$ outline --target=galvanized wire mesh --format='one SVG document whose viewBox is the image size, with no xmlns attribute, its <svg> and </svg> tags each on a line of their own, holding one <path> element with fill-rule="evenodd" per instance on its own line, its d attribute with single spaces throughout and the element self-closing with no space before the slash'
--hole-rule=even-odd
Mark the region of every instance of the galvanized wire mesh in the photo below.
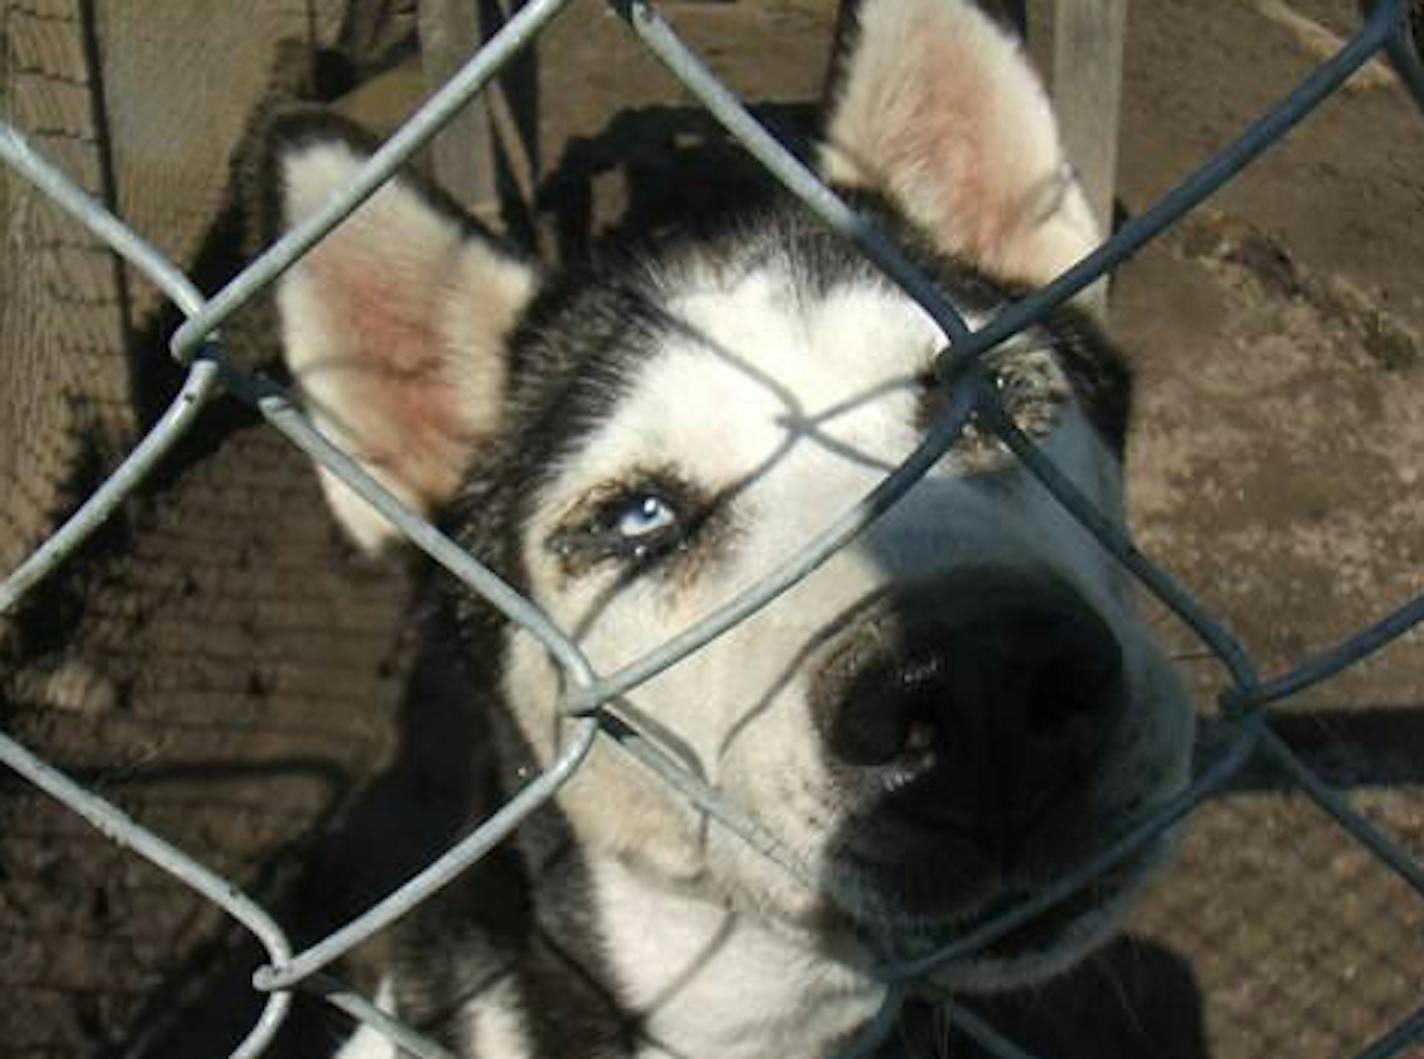
<svg viewBox="0 0 1424 1059">
<path fill-rule="evenodd" d="M 577 773 L 595 739 L 605 738 L 616 712 L 623 746 L 714 818 L 795 874 L 804 871 L 754 820 L 686 769 L 636 717 L 621 714 L 613 700 L 708 643 L 789 588 L 897 501 L 950 447 L 971 414 L 977 413 L 1057 499 L 1209 648 L 1229 677 L 1219 699 L 1226 739 L 1189 789 L 1038 897 L 928 957 L 884 965 L 888 1001 L 848 1054 L 864 1055 L 884 1042 L 907 996 L 927 996 L 945 1002 L 956 1025 L 994 1055 L 1029 1055 L 990 1022 L 952 998 L 937 998 L 923 976 L 938 963 L 982 948 L 1102 873 L 1241 774 L 1248 763 L 1268 763 L 1298 795 L 1316 806 L 1335 837 L 1346 836 L 1360 871 L 1384 872 L 1411 899 L 1424 898 L 1424 869 L 1418 857 L 1305 764 L 1274 729 L 1270 705 L 1351 666 L 1424 620 L 1422 595 L 1333 648 L 1267 679 L 1230 632 L 1084 498 L 1014 425 L 978 372 L 977 360 L 1113 268 L 1207 197 L 1341 86 L 1360 65 L 1382 51 L 1423 110 L 1424 71 L 1411 36 L 1409 0 L 1380 0 L 1345 46 L 1223 151 L 1052 283 L 1007 306 L 985 325 L 974 330 L 896 245 L 838 198 L 755 121 L 645 1 L 613 0 L 629 27 L 760 163 L 834 229 L 853 241 L 933 317 L 951 339 L 937 366 L 954 399 L 913 454 L 855 507 L 815 537 L 765 580 L 641 659 L 609 674 L 595 671 L 572 638 L 429 523 L 411 512 L 316 431 L 280 387 L 225 360 L 220 326 L 377 189 L 565 6 L 567 0 L 531 0 L 392 137 L 324 209 L 271 247 L 214 297 L 204 298 L 184 274 L 31 148 L 14 128 L 0 122 L 0 156 L 157 285 L 187 318 L 170 345 L 189 375 L 171 406 L 123 463 L 62 527 L 0 585 L 0 613 L 6 612 L 69 558 L 216 400 L 241 400 L 368 500 L 429 556 L 540 640 L 564 671 L 568 693 L 561 707 L 575 722 L 559 760 L 459 843 L 359 917 L 300 953 L 294 950 L 281 924 L 234 886 L 1 733 L 0 760 L 76 812 L 114 842 L 159 866 L 222 908 L 260 940 L 270 960 L 252 982 L 268 998 L 260 1019 L 231 1055 L 259 1055 L 285 1020 L 295 989 L 310 992 L 381 1030 L 418 1056 L 446 1054 L 325 973 L 327 966 L 444 886 L 490 850 Z M 1392 1027 L 1358 1055 L 1365 1057 L 1401 1055 L 1424 1035 L 1424 1007 L 1395 1015 Z"/>
</svg>

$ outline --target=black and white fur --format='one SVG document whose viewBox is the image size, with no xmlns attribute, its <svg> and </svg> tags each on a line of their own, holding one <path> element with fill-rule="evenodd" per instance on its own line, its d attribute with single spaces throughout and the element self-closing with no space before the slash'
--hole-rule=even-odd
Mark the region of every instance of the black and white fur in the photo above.
<svg viewBox="0 0 1424 1059">
<path fill-rule="evenodd" d="M 816 880 L 808 887 L 602 741 L 573 781 L 496 857 L 414 916 L 401 933 L 383 1000 L 462 1056 L 808 1057 L 829 1054 L 877 1010 L 885 989 L 870 972 L 884 958 L 927 953 L 1057 877 L 1185 783 L 1191 713 L 1166 661 L 1134 614 L 1124 574 L 994 439 L 972 431 L 888 515 L 775 603 L 626 697 L 707 781 L 761 823 Z M 790 203 L 774 202 L 571 276 L 544 275 L 410 177 L 378 193 L 283 279 L 278 298 L 290 370 L 315 420 L 408 504 L 433 516 L 568 630 L 602 673 L 635 659 L 758 579 L 861 497 L 912 449 L 943 400 L 930 369 L 946 339 L 929 317 L 846 244 Z M 826 126 L 823 173 L 900 235 L 971 319 L 980 320 L 1024 285 L 1050 280 L 1099 238 L 1062 154 L 1049 106 L 1016 41 L 966 0 L 870 0 L 861 7 Z M 1119 515 L 1127 369 L 1082 313 L 1070 310 L 994 355 L 1008 410 L 1101 510 Z M 443 613 L 468 646 L 469 696 L 494 729 L 505 796 L 554 759 L 563 733 L 560 672 L 536 642 L 454 588 Z M 1029 984 L 1061 969 L 1101 942 L 1161 851 L 1155 846 L 1078 898 L 981 954 L 940 968 L 937 980 L 966 992 Z M 283 223 L 300 222 L 351 176 L 365 154 L 340 125 L 309 117 L 288 121 L 277 135 L 272 186 Z M 322 471 L 334 511 L 358 543 L 374 551 L 395 536 L 380 517 Z M 341 1051 L 343 1059 L 394 1055 L 386 1040 L 366 1028 Z"/>
</svg>

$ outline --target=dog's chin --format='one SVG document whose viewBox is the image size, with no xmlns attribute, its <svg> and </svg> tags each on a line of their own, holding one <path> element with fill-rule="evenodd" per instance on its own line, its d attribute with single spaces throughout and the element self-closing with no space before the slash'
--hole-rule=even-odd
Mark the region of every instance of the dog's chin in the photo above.
<svg viewBox="0 0 1424 1059">
<path fill-rule="evenodd" d="M 948 960 L 931 970 L 927 976 L 937 984 L 955 992 L 982 993 L 1008 990 L 1034 985 L 1066 971 L 1112 937 L 1140 887 L 1140 881 L 1128 887 L 1094 885 L 1068 897 L 991 942 L 976 953 Z M 976 918 L 955 928 L 954 938 L 987 925 L 1030 899 L 1032 895 L 1001 896 Z M 932 933 L 918 936 L 907 948 L 909 952 L 929 958 L 946 943 Z"/>
<path fill-rule="evenodd" d="M 1097 878 L 1001 933 L 992 931 L 993 925 L 1039 897 L 1044 889 L 986 875 L 977 896 L 951 907 L 949 902 L 906 902 L 907 893 L 923 898 L 934 880 L 905 873 L 888 887 L 885 878 L 867 877 L 863 868 L 849 868 L 835 888 L 843 910 L 889 966 L 910 961 L 931 963 L 928 979 L 955 992 L 981 993 L 1002 991 L 1033 985 L 1062 973 L 1110 939 L 1141 890 L 1165 860 L 1171 846 L 1170 837 L 1158 836 L 1126 861 L 1103 872 Z M 992 940 L 935 965 L 934 957 L 971 935 L 990 930 Z"/>
</svg>

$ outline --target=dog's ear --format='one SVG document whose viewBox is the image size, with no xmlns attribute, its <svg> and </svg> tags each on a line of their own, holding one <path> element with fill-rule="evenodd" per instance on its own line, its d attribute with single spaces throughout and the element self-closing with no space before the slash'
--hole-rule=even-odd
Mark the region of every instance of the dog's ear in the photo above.
<svg viewBox="0 0 1424 1059">
<path fill-rule="evenodd" d="M 411 176 L 399 176 L 377 192 L 282 276 L 276 298 L 286 359 L 303 404 L 320 429 L 360 461 L 385 486 L 417 511 L 428 512 L 454 493 L 477 445 L 499 429 L 506 369 L 505 340 L 535 288 L 534 269 L 465 216 L 446 196 Z M 273 125 L 267 163 L 269 216 L 277 228 L 289 228 L 315 213 L 334 191 L 348 183 L 373 146 L 358 129 L 327 115 L 299 113 Z M 359 545 L 373 552 L 396 533 L 387 521 L 324 468 L 321 480 L 336 516 Z"/>
<path fill-rule="evenodd" d="M 945 252 L 964 258 L 1000 278 L 1035 283 L 1047 282 L 1094 247 L 1100 236 L 1084 197 L 1066 161 L 1049 101 L 1016 36 L 968 0 L 864 0 L 845 31 L 821 158 L 823 173 L 833 183 L 882 193 Z"/>
</svg>

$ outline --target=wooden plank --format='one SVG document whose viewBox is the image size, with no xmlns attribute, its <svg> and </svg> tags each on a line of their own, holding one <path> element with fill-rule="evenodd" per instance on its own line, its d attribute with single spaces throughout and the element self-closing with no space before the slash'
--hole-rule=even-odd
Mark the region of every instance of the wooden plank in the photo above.
<svg viewBox="0 0 1424 1059">
<path fill-rule="evenodd" d="M 471 212 L 486 222 L 499 221 L 500 206 L 496 175 L 498 160 L 487 90 L 465 107 L 430 144 L 435 179 Z M 482 41 L 477 0 L 423 0 L 419 7 L 419 27 L 423 68 L 428 89 L 433 90 L 443 84 L 475 50 Z"/>
<path fill-rule="evenodd" d="M 1054 0 L 1052 33 L 1053 37 L 1052 89 L 1068 159 L 1075 168 L 1103 232 L 1110 232 L 1116 179 L 1122 70 L 1128 0 Z"/>
<path fill-rule="evenodd" d="M 522 238 L 533 239 L 534 199 L 539 178 L 537 45 L 527 45 L 432 142 L 430 156 L 434 177 L 479 219 L 498 229 L 511 226 Z M 419 11 L 422 68 L 427 91 L 438 89 L 516 11 L 520 0 L 422 0 Z"/>
</svg>

